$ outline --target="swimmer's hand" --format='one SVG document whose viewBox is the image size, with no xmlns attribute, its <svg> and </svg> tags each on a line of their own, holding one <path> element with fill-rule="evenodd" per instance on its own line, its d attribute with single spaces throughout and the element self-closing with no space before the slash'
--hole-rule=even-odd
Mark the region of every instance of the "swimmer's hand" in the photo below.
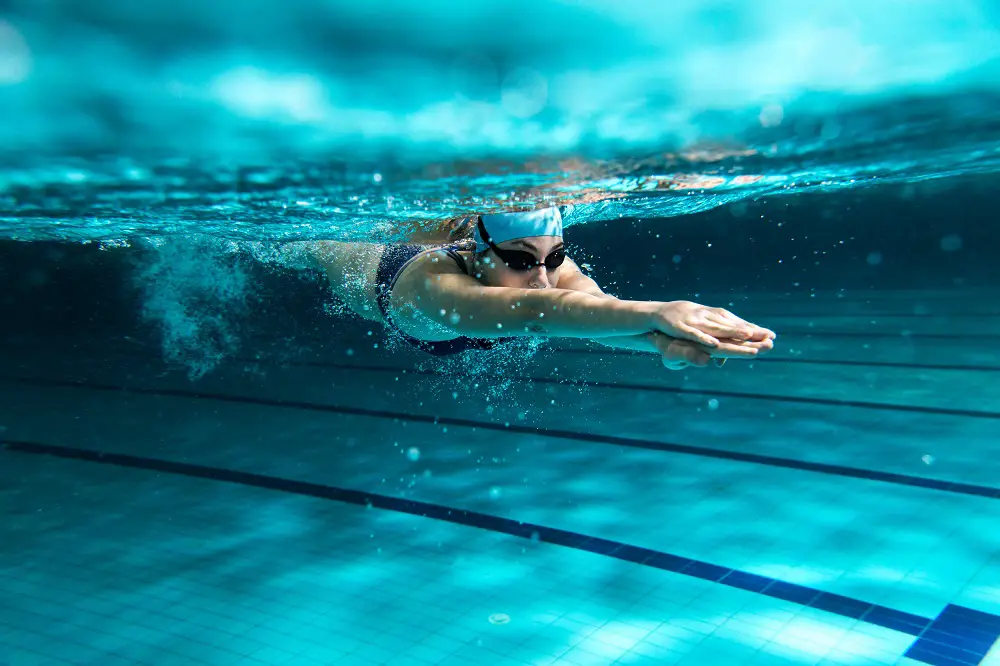
<svg viewBox="0 0 1000 666">
<path fill-rule="evenodd" d="M 719 347 L 709 347 L 687 340 L 672 338 L 660 333 L 653 333 L 652 341 L 660 355 L 664 366 L 671 370 L 679 370 L 691 367 L 705 367 L 713 363 L 721 368 L 729 358 L 754 358 L 773 349 L 773 342 L 768 338 L 758 341 L 722 340 Z"/>
<path fill-rule="evenodd" d="M 687 301 L 674 301 L 659 304 L 652 312 L 651 328 L 670 337 L 693 342 L 720 353 L 729 353 L 742 357 L 754 357 L 761 351 L 769 351 L 776 336 L 774 332 L 745 321 L 723 308 L 714 308 Z"/>
<path fill-rule="evenodd" d="M 654 342 L 660 354 L 663 365 L 670 370 L 681 370 L 692 366 L 697 367 L 706 367 L 712 361 L 708 348 L 690 341 L 673 338 L 660 334 L 654 334 Z"/>
</svg>

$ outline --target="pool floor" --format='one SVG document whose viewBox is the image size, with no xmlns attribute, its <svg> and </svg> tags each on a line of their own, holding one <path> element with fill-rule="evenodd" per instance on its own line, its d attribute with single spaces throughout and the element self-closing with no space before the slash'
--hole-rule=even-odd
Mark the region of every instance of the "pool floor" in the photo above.
<svg viewBox="0 0 1000 666">
<path fill-rule="evenodd" d="M 442 366 L 404 351 L 378 348 L 379 335 L 341 334 L 285 362 L 235 358 L 194 382 L 155 350 L 126 341 L 83 341 L 73 348 L 11 342 L 0 349 L 0 621 L 0 664 L 186 665 L 553 664 L 814 665 L 1000 665 L 1000 461 L 1000 357 L 983 342 L 1000 333 L 997 292 L 822 293 L 806 299 L 775 294 L 725 295 L 780 335 L 771 358 L 682 373 L 665 372 L 654 358 L 579 344 L 547 344 L 528 361 L 499 357 L 472 367 Z"/>
</svg>

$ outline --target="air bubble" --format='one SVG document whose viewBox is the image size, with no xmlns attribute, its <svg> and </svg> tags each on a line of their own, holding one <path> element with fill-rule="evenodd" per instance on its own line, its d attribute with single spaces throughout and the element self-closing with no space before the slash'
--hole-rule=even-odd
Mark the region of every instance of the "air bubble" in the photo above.
<svg viewBox="0 0 1000 666">
<path fill-rule="evenodd" d="M 769 104 L 762 108 L 759 115 L 759 121 L 763 127 L 776 127 L 782 123 L 784 115 L 784 110 L 780 105 L 774 104 Z"/>
<path fill-rule="evenodd" d="M 419 460 L 421 455 L 419 448 L 415 447 L 411 447 L 407 450 L 406 454 L 409 460 L 415 462 Z"/>
<path fill-rule="evenodd" d="M 954 252 L 959 250 L 962 248 L 963 244 L 961 237 L 956 234 L 951 234 L 941 238 L 940 245 L 941 249 L 946 252 Z"/>
</svg>

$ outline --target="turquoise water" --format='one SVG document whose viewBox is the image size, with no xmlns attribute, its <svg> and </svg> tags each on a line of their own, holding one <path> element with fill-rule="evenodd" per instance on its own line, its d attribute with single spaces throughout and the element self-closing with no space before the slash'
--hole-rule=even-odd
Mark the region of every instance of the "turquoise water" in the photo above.
<svg viewBox="0 0 1000 666">
<path fill-rule="evenodd" d="M 993 454 L 1000 429 L 1000 280 L 995 200 L 1000 149 L 1000 9 L 992 2 L 647 2 L 305 3 L 122 3 L 13 0 L 0 16 L 0 666 L 434 665 L 965 666 L 1000 664 L 1000 465 Z M 484 354 L 431 359 L 345 311 L 319 274 L 284 259 L 277 241 L 317 238 L 392 241 L 457 215 L 513 205 L 561 205 L 571 254 L 611 293 L 634 299 L 686 299 L 725 307 L 779 333 L 771 355 L 702 371 L 667 372 L 657 358 L 570 340 L 525 341 Z"/>
<path fill-rule="evenodd" d="M 393 237 L 386 220 L 429 220 L 508 204 L 582 203 L 570 217 L 573 224 L 627 215 L 670 217 L 756 197 L 864 187 L 883 182 L 911 183 L 963 174 L 996 172 L 999 131 L 995 115 L 1000 77 L 1000 26 L 994 2 L 817 2 L 808 8 L 783 0 L 754 5 L 720 0 L 674 7 L 652 3 L 481 2 L 461 10 L 450 3 L 387 2 L 366 10 L 353 2 L 258 4 L 230 13 L 224 4 L 164 3 L 125 9 L 117 3 L 50 2 L 13 2 L 0 29 L 0 151 L 0 238 L 102 240 L 197 233 L 238 240 L 314 237 Z M 656 190 L 655 182 L 680 175 L 755 176 L 756 182 L 699 192 Z"/>
</svg>

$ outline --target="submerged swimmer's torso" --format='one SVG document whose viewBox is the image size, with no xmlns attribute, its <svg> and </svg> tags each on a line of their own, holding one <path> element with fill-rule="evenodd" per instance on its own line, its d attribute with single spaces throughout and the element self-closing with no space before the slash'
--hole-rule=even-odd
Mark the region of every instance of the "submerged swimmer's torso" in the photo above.
<svg viewBox="0 0 1000 666">
<path fill-rule="evenodd" d="M 418 245 L 385 246 L 378 262 L 375 284 L 378 307 L 383 323 L 395 330 L 409 343 L 432 354 L 441 355 L 456 353 L 470 349 L 490 349 L 504 340 L 457 336 L 447 325 L 457 323 L 460 313 L 442 313 L 442 322 L 424 314 L 409 300 L 393 290 L 398 284 L 402 284 L 404 294 L 408 291 L 405 286 L 408 281 L 433 279 L 445 273 L 460 273 L 471 276 L 473 253 L 461 250 L 455 245 L 432 248 Z"/>
<path fill-rule="evenodd" d="M 488 349 L 501 340 L 469 338 L 458 335 L 447 325 L 451 323 L 448 317 L 437 318 L 423 313 L 407 295 L 415 283 L 448 274 L 467 275 L 475 254 L 471 250 L 461 249 L 464 244 L 434 245 L 413 244 L 391 245 L 322 241 L 316 256 L 327 269 L 333 291 L 350 311 L 370 321 L 379 323 L 394 331 L 408 343 L 434 355 L 450 354 L 469 349 Z"/>
</svg>

